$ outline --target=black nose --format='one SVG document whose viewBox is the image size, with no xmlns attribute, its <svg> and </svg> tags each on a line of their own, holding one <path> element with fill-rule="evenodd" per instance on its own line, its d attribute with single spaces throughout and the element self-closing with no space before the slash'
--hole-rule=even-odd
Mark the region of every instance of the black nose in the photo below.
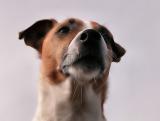
<svg viewBox="0 0 160 121">
<path fill-rule="evenodd" d="M 95 31 L 97 30 L 90 29 L 88 29 L 84 31 L 80 36 L 80 40 L 83 44 L 84 43 L 92 41 L 90 42 L 98 41 L 96 40 L 101 38 L 101 37 L 99 33 L 100 32 Z"/>
<path fill-rule="evenodd" d="M 83 44 L 83 42 L 87 41 L 88 37 L 88 33 L 87 32 L 83 32 L 80 37 L 80 40 Z"/>
</svg>

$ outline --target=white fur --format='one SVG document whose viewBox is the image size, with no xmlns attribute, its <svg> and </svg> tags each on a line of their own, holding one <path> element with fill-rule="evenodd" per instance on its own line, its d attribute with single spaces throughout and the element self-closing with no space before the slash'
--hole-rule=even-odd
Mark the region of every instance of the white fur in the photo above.
<svg viewBox="0 0 160 121">
<path fill-rule="evenodd" d="M 71 75 L 72 75 L 74 79 L 76 79 L 79 84 L 83 84 L 84 80 L 86 81 L 86 82 L 96 78 L 100 72 L 99 71 L 101 70 L 95 70 L 88 73 L 85 72 L 81 69 L 73 67 L 75 66 L 70 66 L 68 71 L 70 74 Z"/>
<path fill-rule="evenodd" d="M 37 111 L 33 120 L 34 121 L 106 121 L 102 118 L 101 105 L 101 100 L 100 95 L 97 95 L 94 91 L 91 85 L 88 87 L 86 89 L 84 94 L 85 94 L 84 99 L 87 104 L 87 107 L 82 114 L 77 114 L 76 120 L 72 120 L 73 115 L 72 114 L 74 113 L 72 109 L 75 108 L 76 110 L 77 106 L 73 107 L 73 105 L 70 101 L 69 103 L 69 99 L 71 92 L 71 81 L 73 81 L 69 78 L 67 79 L 63 82 L 59 84 L 55 85 L 51 85 L 47 82 L 48 80 L 44 78 L 40 81 L 39 90 L 39 95 L 38 106 Z M 59 108 L 62 104 L 64 108 Z M 57 112 L 58 110 L 58 114 Z"/>
<path fill-rule="evenodd" d="M 47 79 L 46 78 L 42 78 L 42 80 L 40 80 L 39 89 L 39 94 L 38 107 L 36 112 L 35 117 L 33 121 L 58 121 L 57 118 L 56 111 L 56 107 L 57 109 L 58 104 L 63 103 L 68 103 L 68 100 L 70 93 L 71 88 L 70 90 L 71 83 L 70 85 L 70 80 L 68 79 L 64 81 L 60 84 L 56 85 L 53 85 L 49 84 Z M 69 112 L 69 109 L 68 110 Z"/>
<path fill-rule="evenodd" d="M 101 98 L 99 94 L 97 95 L 94 91 L 92 87 L 92 85 L 91 85 L 87 88 L 86 92 L 85 99 L 88 105 L 87 104 L 88 108 L 88 113 L 86 112 L 84 112 L 84 116 L 85 118 L 83 119 L 87 119 L 84 121 L 104 121 L 104 119 L 102 117 L 102 113 L 103 113 L 101 109 Z"/>
</svg>

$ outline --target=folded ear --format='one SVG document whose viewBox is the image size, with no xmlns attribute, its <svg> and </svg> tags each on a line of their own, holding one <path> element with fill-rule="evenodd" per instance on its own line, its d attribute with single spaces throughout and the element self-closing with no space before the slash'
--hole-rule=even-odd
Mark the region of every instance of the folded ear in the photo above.
<svg viewBox="0 0 160 121">
<path fill-rule="evenodd" d="M 119 62 L 121 58 L 125 53 L 126 52 L 124 48 L 120 45 L 115 42 L 114 43 L 112 46 L 113 54 L 113 61 L 115 62 Z"/>
<path fill-rule="evenodd" d="M 113 57 L 113 62 L 119 62 L 120 61 L 122 56 L 124 55 L 126 51 L 125 50 L 122 46 L 118 44 L 114 41 L 113 36 L 109 30 L 105 27 L 101 25 L 99 25 L 98 31 L 100 32 L 104 39 L 107 45 L 110 45 L 113 52 L 112 59 Z"/>
<path fill-rule="evenodd" d="M 43 41 L 44 38 L 49 31 L 54 25 L 56 21 L 56 20 L 49 19 L 45 19 L 43 20 L 37 21 L 37 22 L 30 26 L 30 27 L 19 33 L 19 39 L 24 39 L 26 45 L 30 46 L 34 48 L 39 51 L 41 51 L 41 49 Z"/>
</svg>

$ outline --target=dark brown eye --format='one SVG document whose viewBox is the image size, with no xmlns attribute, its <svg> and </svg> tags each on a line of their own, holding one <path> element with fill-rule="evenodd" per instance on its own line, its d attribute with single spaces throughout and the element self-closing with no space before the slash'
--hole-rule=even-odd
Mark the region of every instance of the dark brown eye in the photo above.
<svg viewBox="0 0 160 121">
<path fill-rule="evenodd" d="M 58 30 L 58 33 L 63 34 L 67 34 L 70 30 L 71 29 L 67 26 L 65 26 L 63 27 Z"/>
</svg>

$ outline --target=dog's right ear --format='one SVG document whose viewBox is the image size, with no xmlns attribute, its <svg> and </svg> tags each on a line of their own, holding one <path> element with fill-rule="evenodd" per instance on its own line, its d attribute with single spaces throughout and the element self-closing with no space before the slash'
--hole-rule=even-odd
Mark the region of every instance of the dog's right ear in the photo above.
<svg viewBox="0 0 160 121">
<path fill-rule="evenodd" d="M 38 21 L 37 22 L 30 26 L 30 27 L 19 33 L 19 39 L 24 39 L 26 45 L 30 46 L 34 48 L 40 52 L 41 50 L 42 45 L 43 41 L 43 40 L 46 35 L 51 29 L 52 27 L 53 29 L 54 24 L 57 23 L 56 20 L 52 19 L 46 19 Z"/>
<path fill-rule="evenodd" d="M 105 27 L 101 25 L 100 25 L 98 29 L 99 33 L 100 32 L 104 39 L 106 43 L 110 45 L 112 49 L 113 54 L 112 57 L 113 60 L 111 61 L 115 62 L 119 62 L 120 61 L 122 56 L 126 53 L 126 50 L 119 44 L 114 41 L 112 33 Z"/>
</svg>

